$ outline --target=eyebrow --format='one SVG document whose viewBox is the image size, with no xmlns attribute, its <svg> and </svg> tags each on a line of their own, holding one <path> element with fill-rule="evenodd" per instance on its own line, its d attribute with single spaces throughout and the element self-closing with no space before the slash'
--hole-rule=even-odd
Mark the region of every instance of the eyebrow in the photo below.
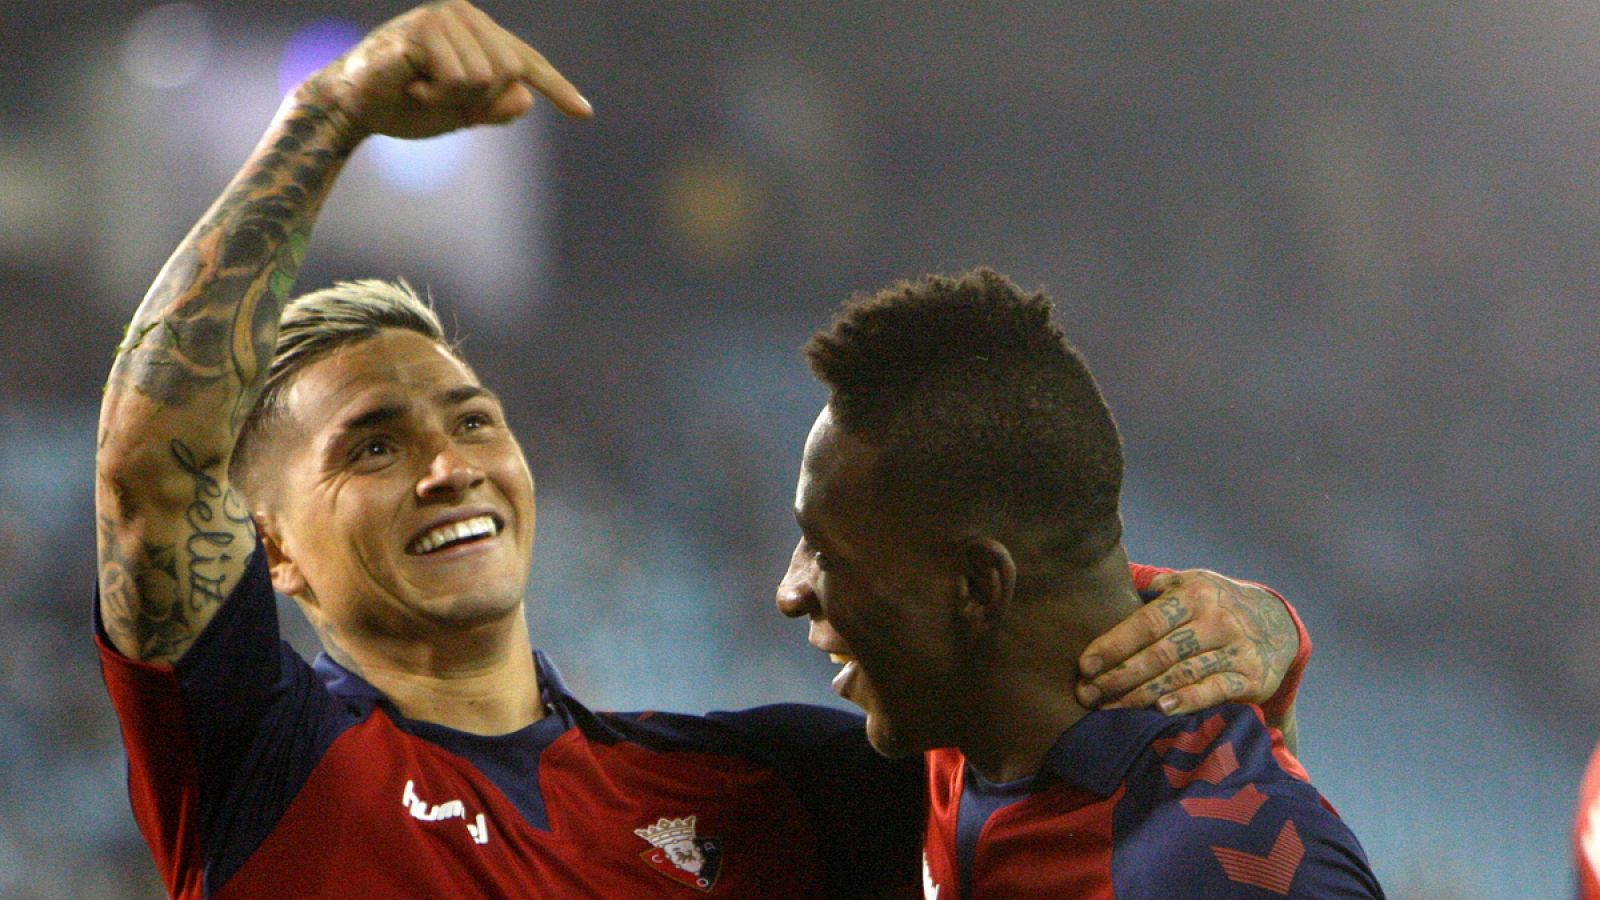
<svg viewBox="0 0 1600 900">
<path fill-rule="evenodd" d="M 360 414 L 340 424 L 336 430 L 339 435 L 363 430 L 386 424 L 402 417 L 405 413 L 405 408 L 402 404 L 394 403 L 387 403 Z"/>
<path fill-rule="evenodd" d="M 452 388 L 440 394 L 437 399 L 445 406 L 456 406 L 481 397 L 499 403 L 499 397 L 492 391 L 479 385 L 468 384 Z"/>
<path fill-rule="evenodd" d="M 355 416 L 339 425 L 335 430 L 336 435 L 344 435 L 388 424 L 403 417 L 408 410 L 404 404 L 391 402 L 383 404 Z M 438 402 L 446 406 L 457 406 L 484 396 L 498 404 L 499 398 L 493 392 L 481 386 L 468 384 L 449 389 L 437 395 Z"/>
</svg>

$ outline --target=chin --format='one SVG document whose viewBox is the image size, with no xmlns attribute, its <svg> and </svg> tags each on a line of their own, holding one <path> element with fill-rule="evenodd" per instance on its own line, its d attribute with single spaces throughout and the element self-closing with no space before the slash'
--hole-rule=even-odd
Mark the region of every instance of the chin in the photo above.
<svg viewBox="0 0 1600 900">
<path fill-rule="evenodd" d="M 904 758 L 920 752 L 925 748 L 918 746 L 913 741 L 909 741 L 878 713 L 869 712 L 866 725 L 867 738 L 872 747 L 882 756 L 893 759 Z"/>
<path fill-rule="evenodd" d="M 432 604 L 433 615 L 438 621 L 458 626 L 472 626 L 484 624 L 520 613 L 522 598 L 521 592 L 480 590 L 439 599 Z"/>
</svg>

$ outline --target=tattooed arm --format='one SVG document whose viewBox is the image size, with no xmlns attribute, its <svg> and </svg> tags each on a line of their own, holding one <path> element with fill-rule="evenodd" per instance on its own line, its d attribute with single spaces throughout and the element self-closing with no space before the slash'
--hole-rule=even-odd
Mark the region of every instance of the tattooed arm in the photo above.
<svg viewBox="0 0 1600 900">
<path fill-rule="evenodd" d="M 423 138 L 472 125 L 510 121 L 529 110 L 537 90 L 570 115 L 589 116 L 588 102 L 536 52 L 466 2 L 455 0 L 420 7 L 378 28 L 347 55 L 313 76 L 289 96 L 245 165 L 171 256 L 135 313 L 115 359 L 105 391 L 99 427 L 96 490 L 101 614 L 114 647 L 131 658 L 170 663 L 183 655 L 242 575 L 255 541 L 249 508 L 228 482 L 227 470 L 235 440 L 264 383 L 277 335 L 278 319 L 297 276 L 314 220 L 346 159 L 369 133 Z"/>
<path fill-rule="evenodd" d="M 1284 599 L 1257 584 L 1234 581 L 1211 571 L 1196 570 L 1157 575 L 1148 587 L 1161 593 L 1122 623 L 1091 643 L 1080 657 L 1079 700 L 1087 706 L 1157 707 L 1170 714 L 1189 713 L 1235 699 L 1261 705 L 1269 723 L 1280 730 L 1291 753 L 1298 748 L 1297 724 L 1292 700 L 1309 648 L 1309 641 Z"/>
</svg>

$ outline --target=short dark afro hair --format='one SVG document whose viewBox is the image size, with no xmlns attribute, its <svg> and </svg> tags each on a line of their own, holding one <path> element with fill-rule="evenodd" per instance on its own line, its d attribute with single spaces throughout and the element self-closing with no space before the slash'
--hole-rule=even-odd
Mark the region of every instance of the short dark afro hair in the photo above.
<svg viewBox="0 0 1600 900">
<path fill-rule="evenodd" d="M 880 450 L 878 477 L 884 499 L 928 528 L 930 539 L 946 539 L 980 528 L 1015 534 L 1020 529 L 1043 540 L 1040 548 L 1059 564 L 1081 568 L 1098 560 L 1120 543 L 1119 497 L 1123 472 L 1122 446 L 1115 422 L 1083 358 L 1051 320 L 1052 301 L 1042 291 L 1028 294 L 994 270 L 979 269 L 951 277 L 933 275 L 849 300 L 828 330 L 815 334 L 803 350 L 813 371 L 831 390 L 830 405 L 837 425 Z"/>
</svg>

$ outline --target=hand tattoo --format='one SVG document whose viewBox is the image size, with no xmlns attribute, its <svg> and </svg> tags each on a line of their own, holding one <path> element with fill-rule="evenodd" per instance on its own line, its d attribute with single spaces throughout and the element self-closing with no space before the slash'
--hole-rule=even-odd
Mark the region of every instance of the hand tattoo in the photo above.
<svg viewBox="0 0 1600 900">
<path fill-rule="evenodd" d="M 1181 598 L 1174 596 L 1162 598 L 1157 603 L 1157 609 L 1166 619 L 1166 623 L 1169 628 L 1174 628 L 1186 620 L 1189 614 Z"/>
<path fill-rule="evenodd" d="M 1293 661 L 1297 645 L 1297 634 L 1292 620 L 1282 602 L 1263 589 L 1239 584 L 1210 574 L 1206 575 L 1218 588 L 1220 609 L 1233 620 L 1261 668 L 1263 684 L 1278 684 Z"/>
<path fill-rule="evenodd" d="M 1185 628 L 1179 631 L 1173 632 L 1169 639 L 1178 655 L 1178 660 L 1185 660 L 1200 652 L 1200 641 L 1193 628 Z"/>
</svg>

